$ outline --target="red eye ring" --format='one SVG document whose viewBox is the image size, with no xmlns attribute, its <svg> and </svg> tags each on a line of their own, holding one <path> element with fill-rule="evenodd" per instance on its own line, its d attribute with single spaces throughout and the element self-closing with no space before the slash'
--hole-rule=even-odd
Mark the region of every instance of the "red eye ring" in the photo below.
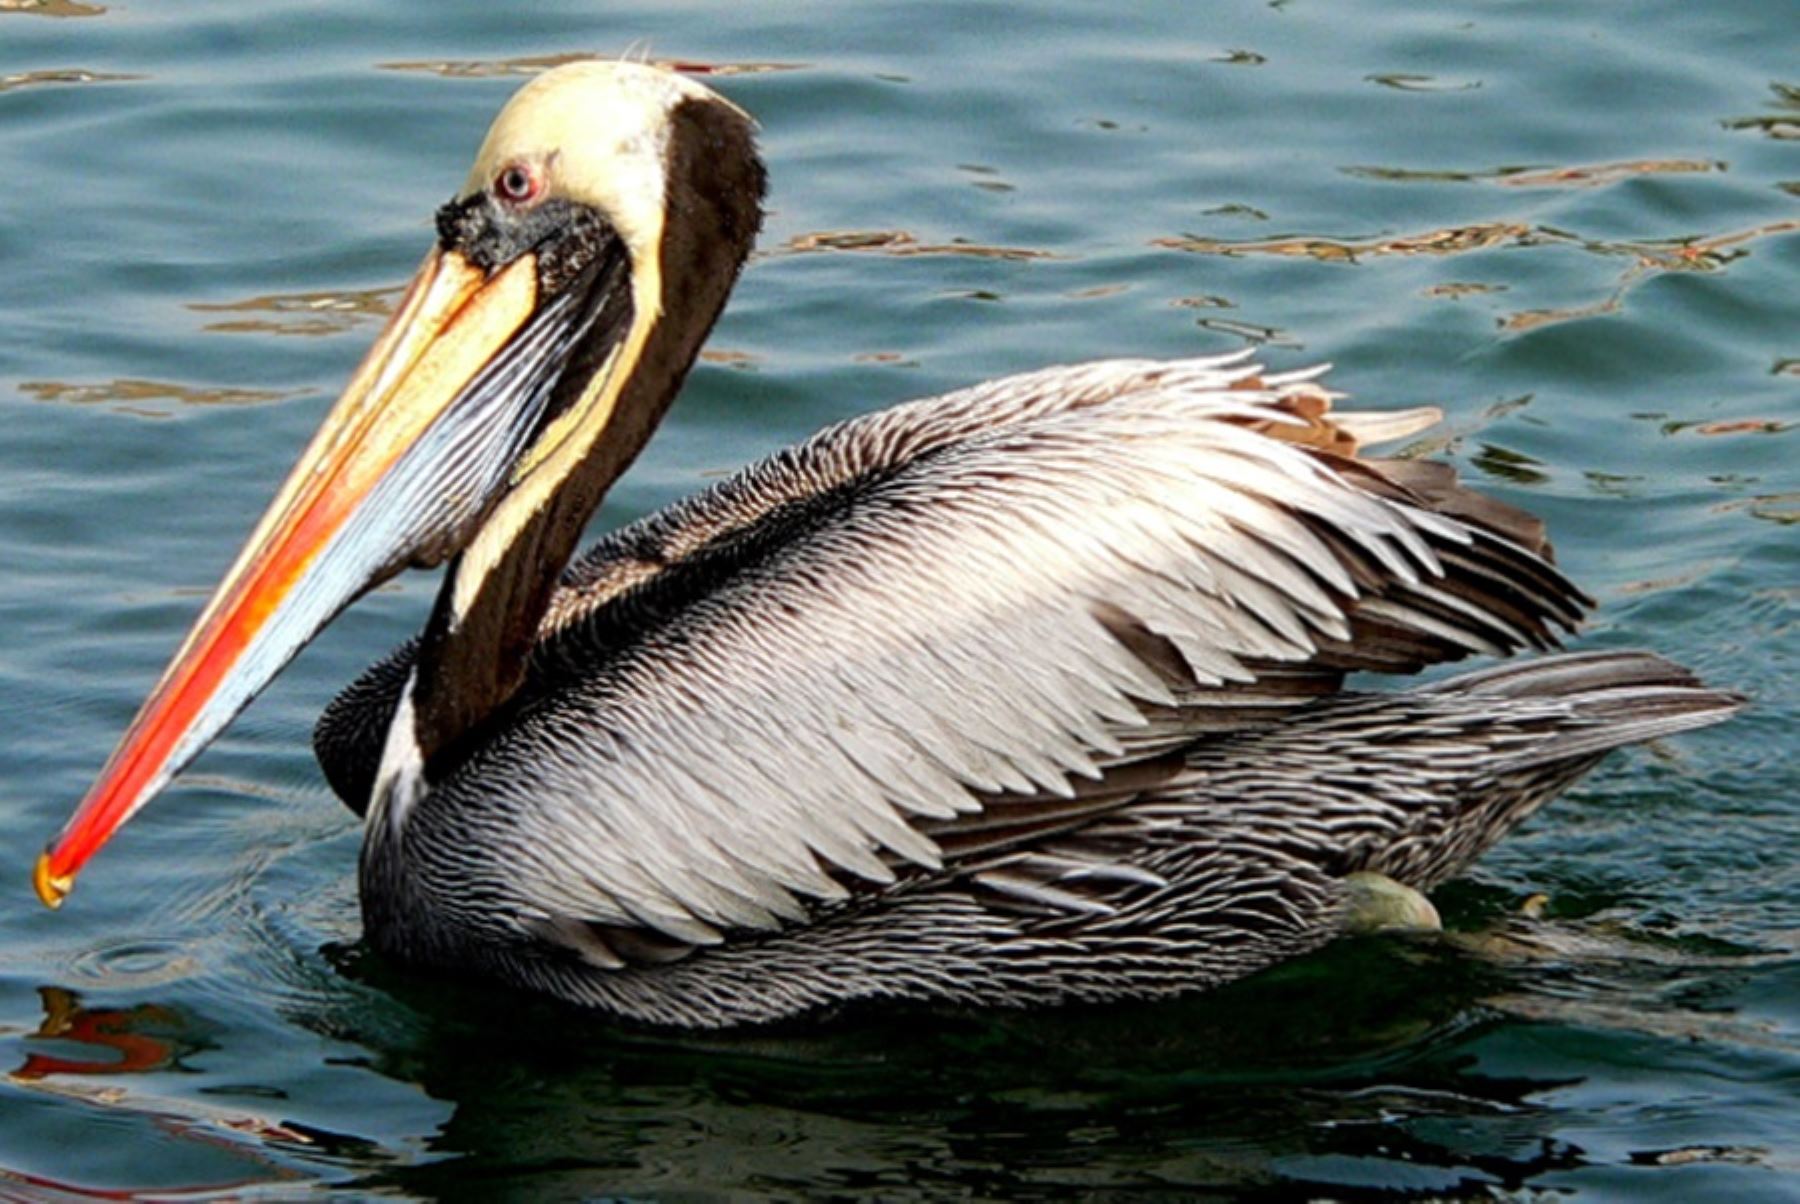
<svg viewBox="0 0 1800 1204">
<path fill-rule="evenodd" d="M 512 205 L 523 205 L 535 200 L 542 189 L 542 182 L 536 171 L 528 164 L 514 163 L 503 167 L 494 179 L 493 192 L 501 200 Z"/>
</svg>

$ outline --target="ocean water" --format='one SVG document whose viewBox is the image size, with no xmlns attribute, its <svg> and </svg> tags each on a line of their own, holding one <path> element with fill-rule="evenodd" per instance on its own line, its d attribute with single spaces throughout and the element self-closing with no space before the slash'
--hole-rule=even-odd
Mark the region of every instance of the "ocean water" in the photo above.
<svg viewBox="0 0 1800 1204">
<path fill-rule="evenodd" d="M 1800 11 L 1788 2 L 1503 3 L 1282 0 L 1209 4 L 442 3 L 0 0 L 0 870 L 0 1159 L 0 1199 L 283 1197 L 328 1189 L 415 1198 L 1100 1197 L 1777 1200 L 1800 1196 L 1800 679 L 1795 601 L 1800 585 Z M 1101 355 L 1193 355 L 1253 345 L 1273 368 L 1333 361 L 1332 383 L 1365 403 L 1444 407 L 1440 453 L 1482 486 L 1547 518 L 1563 565 L 1601 601 L 1583 647 L 1652 646 L 1755 700 L 1733 724 L 1619 756 L 1437 896 L 1450 928 L 1441 939 L 1353 941 L 1222 992 L 1174 1004 L 1019 1014 L 865 1012 L 746 1034 L 689 1038 L 638 1031 L 496 990 L 412 981 L 361 951 L 353 885 L 358 825 L 325 791 L 307 747 L 311 721 L 339 684 L 419 624 L 435 582 L 413 575 L 353 608 L 94 864 L 60 914 L 37 907 L 29 864 L 78 798 L 416 264 L 492 113 L 526 74 L 566 55 L 630 53 L 683 63 L 757 115 L 774 183 L 761 248 L 665 429 L 596 522 L 629 520 L 833 419 L 1017 369 Z"/>
</svg>

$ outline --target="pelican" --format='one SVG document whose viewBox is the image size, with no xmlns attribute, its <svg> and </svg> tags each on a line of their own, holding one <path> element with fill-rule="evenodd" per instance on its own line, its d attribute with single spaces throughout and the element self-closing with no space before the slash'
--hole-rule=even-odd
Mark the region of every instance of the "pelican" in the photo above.
<svg viewBox="0 0 1800 1204">
<path fill-rule="evenodd" d="M 496 118 L 415 279 L 71 819 L 36 864 L 36 891 L 57 906 L 84 865 L 348 603 L 405 568 L 446 566 L 426 627 L 332 702 L 314 736 L 325 778 L 364 821 L 359 886 L 366 941 L 383 955 L 420 968 L 479 975 L 635 1020 L 697 1028 L 765 1021 L 864 999 L 1016 1006 L 1170 995 L 1225 983 L 1364 927 L 1431 927 L 1428 892 L 1618 746 L 1722 721 L 1739 703 L 1648 652 L 1554 653 L 1591 603 L 1554 565 L 1540 523 L 1458 484 L 1447 466 L 1364 454 L 1436 421 L 1435 411 L 1343 412 L 1312 370 L 1270 374 L 1239 356 L 1056 366 L 844 421 L 574 555 L 584 524 L 653 433 L 715 321 L 759 231 L 765 176 L 748 114 L 698 83 L 642 64 L 586 62 L 555 68 L 522 87 Z M 1395 693 L 1345 688 L 1350 672 L 1408 673 L 1462 657 L 1546 653 Z"/>
</svg>

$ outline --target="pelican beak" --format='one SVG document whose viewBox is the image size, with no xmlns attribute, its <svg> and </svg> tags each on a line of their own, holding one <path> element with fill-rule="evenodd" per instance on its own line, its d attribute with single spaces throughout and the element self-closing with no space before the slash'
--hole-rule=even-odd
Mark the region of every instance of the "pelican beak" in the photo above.
<svg viewBox="0 0 1800 1204">
<path fill-rule="evenodd" d="M 615 255 L 592 268 L 579 282 L 541 299 L 535 251 L 484 271 L 456 250 L 438 248 L 429 254 L 394 315 L 330 413 L 69 822 L 36 863 L 34 885 L 45 905 L 59 906 L 79 871 L 125 822 L 162 789 L 345 605 L 406 566 L 438 564 L 463 546 L 505 490 L 516 461 L 551 417 L 559 380 L 575 347 L 593 326 L 600 299 L 623 275 Z"/>
</svg>

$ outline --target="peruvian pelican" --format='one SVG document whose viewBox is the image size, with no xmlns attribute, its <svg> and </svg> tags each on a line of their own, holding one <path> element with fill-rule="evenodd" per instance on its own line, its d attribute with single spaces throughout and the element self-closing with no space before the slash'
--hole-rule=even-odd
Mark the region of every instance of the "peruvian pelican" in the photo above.
<svg viewBox="0 0 1800 1204">
<path fill-rule="evenodd" d="M 1721 721 L 1738 703 L 1649 653 L 1556 654 L 1388 694 L 1344 689 L 1350 671 L 1408 672 L 1468 655 L 1551 649 L 1591 603 L 1554 567 L 1539 523 L 1458 485 L 1444 465 L 1364 456 L 1364 445 L 1421 430 L 1435 412 L 1341 413 L 1311 371 L 1269 375 L 1241 358 L 1086 363 L 1014 376 L 843 422 L 573 556 L 583 525 L 653 433 L 712 326 L 759 230 L 765 175 L 746 113 L 696 82 L 644 65 L 588 62 L 550 70 L 521 89 L 497 117 L 404 298 L 34 877 L 45 902 L 60 903 L 78 871 L 347 604 L 406 567 L 448 566 L 424 632 L 353 683 L 325 713 L 314 740 L 327 780 L 365 820 L 359 879 L 366 941 L 404 963 L 480 975 L 649 1022 L 703 1027 L 762 1020 L 870 997 L 1016 1005 L 1168 995 L 1233 980 L 1358 927 L 1435 922 L 1423 892 L 1454 873 L 1616 746 Z"/>
</svg>

